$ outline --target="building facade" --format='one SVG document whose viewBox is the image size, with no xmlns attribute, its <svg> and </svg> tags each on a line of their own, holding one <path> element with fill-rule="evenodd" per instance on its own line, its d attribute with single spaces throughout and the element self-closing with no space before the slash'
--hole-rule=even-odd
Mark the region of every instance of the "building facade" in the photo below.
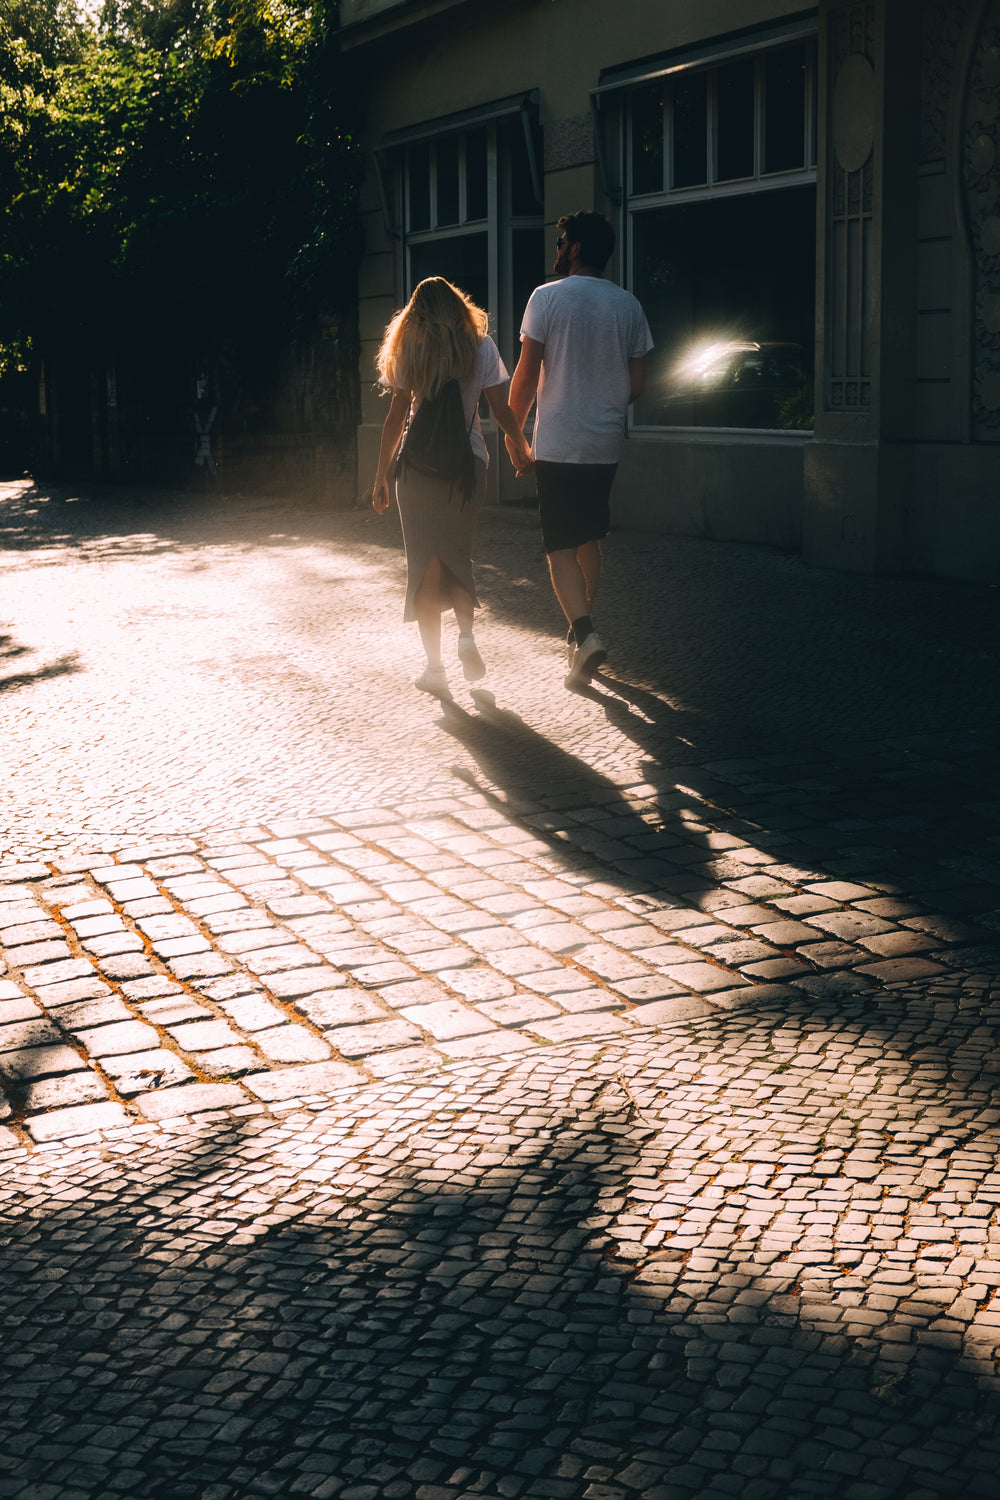
<svg viewBox="0 0 1000 1500">
<path fill-rule="evenodd" d="M 620 7 L 589 0 L 341 0 L 342 43 L 364 102 L 368 172 L 363 203 L 365 243 L 359 282 L 362 408 L 358 453 L 360 479 L 374 472 L 384 401 L 374 382 L 374 358 L 385 324 L 422 276 L 445 274 L 487 307 L 503 357 L 513 368 L 523 303 L 551 268 L 558 216 L 584 207 L 600 209 L 615 223 L 619 246 L 607 273 L 640 297 L 655 337 L 646 394 L 635 405 L 615 495 L 616 520 L 626 527 L 767 544 L 799 552 L 812 564 L 862 571 L 911 571 L 1000 582 L 1000 0 L 827 0 L 812 9 L 773 0 L 634 0 Z M 531 491 L 499 461 L 490 467 L 493 499 L 516 504 Z"/>
</svg>

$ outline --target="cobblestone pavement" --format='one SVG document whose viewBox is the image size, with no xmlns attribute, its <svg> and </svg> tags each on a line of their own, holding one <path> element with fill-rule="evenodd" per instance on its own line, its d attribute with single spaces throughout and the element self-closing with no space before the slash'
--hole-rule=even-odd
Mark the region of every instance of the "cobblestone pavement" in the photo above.
<svg viewBox="0 0 1000 1500">
<path fill-rule="evenodd" d="M 490 517 L 481 549 L 488 684 L 443 706 L 412 692 L 417 642 L 400 621 L 399 532 L 365 515 L 259 502 L 42 494 L 23 484 L 6 488 L 0 687 L 8 770 L 0 802 L 0 1106 L 7 1302 L 0 1492 L 36 1500 L 107 1496 L 557 1497 L 996 1495 L 1000 1331 L 996 1081 L 1000 882 L 996 590 L 936 581 L 846 579 L 755 548 L 622 535 L 608 545 L 609 670 L 584 694 L 562 690 L 563 653 L 533 531 L 513 516 Z"/>
</svg>

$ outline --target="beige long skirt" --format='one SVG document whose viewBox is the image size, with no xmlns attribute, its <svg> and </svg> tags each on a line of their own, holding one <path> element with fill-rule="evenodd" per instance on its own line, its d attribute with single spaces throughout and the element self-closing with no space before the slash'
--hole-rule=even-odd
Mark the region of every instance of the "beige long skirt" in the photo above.
<svg viewBox="0 0 1000 1500">
<path fill-rule="evenodd" d="M 475 526 L 485 501 L 486 464 L 476 458 L 476 486 L 472 497 L 463 505 L 459 489 L 403 466 L 396 479 L 396 496 L 401 522 L 407 565 L 407 585 L 403 621 L 416 620 L 414 598 L 432 557 L 437 555 L 443 564 L 441 591 L 442 610 L 453 607 L 453 587 L 457 582 L 472 598 L 474 605 L 478 607 L 472 568 L 472 548 Z"/>
</svg>

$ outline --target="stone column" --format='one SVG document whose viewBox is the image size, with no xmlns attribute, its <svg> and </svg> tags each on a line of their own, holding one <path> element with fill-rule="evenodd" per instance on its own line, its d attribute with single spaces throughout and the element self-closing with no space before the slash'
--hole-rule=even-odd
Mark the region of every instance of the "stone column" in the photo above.
<svg viewBox="0 0 1000 1500">
<path fill-rule="evenodd" d="M 915 350 L 916 240 L 916 178 L 920 109 L 919 29 L 907 0 L 828 0 L 820 5 L 818 178 L 817 361 L 815 437 L 805 452 L 803 554 L 809 563 L 863 572 L 906 568 L 905 522 L 914 429 L 913 372 Z"/>
</svg>

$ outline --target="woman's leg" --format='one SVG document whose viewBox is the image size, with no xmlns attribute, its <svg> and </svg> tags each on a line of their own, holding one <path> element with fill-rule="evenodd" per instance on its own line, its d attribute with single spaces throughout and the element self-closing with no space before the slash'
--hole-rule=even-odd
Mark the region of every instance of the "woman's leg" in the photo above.
<svg viewBox="0 0 1000 1500">
<path fill-rule="evenodd" d="M 435 553 L 429 561 L 423 577 L 414 596 L 414 606 L 422 642 L 429 666 L 442 667 L 441 644 L 441 560 Z"/>
<path fill-rule="evenodd" d="M 451 586 L 451 601 L 460 633 L 465 634 L 471 634 L 473 630 L 475 606 L 472 597 L 464 587 L 453 579 Z"/>
</svg>

